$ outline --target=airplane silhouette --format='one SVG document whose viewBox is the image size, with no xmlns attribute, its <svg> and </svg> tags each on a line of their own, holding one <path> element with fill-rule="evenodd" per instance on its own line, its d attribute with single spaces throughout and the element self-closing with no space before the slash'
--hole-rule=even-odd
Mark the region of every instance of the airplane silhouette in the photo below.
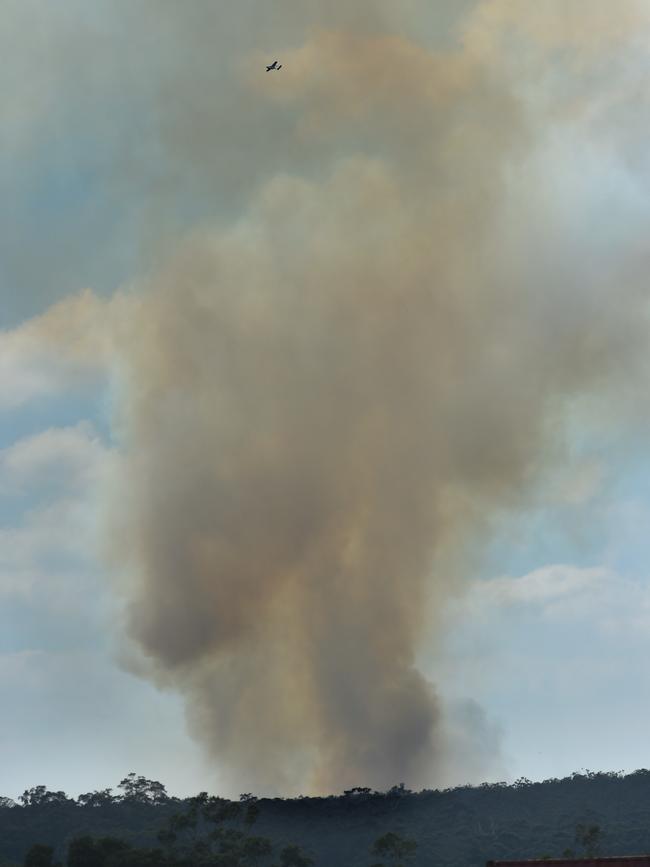
<svg viewBox="0 0 650 867">
<path fill-rule="evenodd" d="M 278 70 L 282 68 L 282 64 L 278 65 L 277 66 L 278 62 L 276 59 L 272 64 L 267 66 L 266 69 L 267 72 L 273 70 Z"/>
</svg>

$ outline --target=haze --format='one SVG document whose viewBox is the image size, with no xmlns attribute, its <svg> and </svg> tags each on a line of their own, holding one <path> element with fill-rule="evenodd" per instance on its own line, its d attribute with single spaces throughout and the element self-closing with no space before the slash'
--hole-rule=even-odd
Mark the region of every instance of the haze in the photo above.
<svg viewBox="0 0 650 867">
<path fill-rule="evenodd" d="M 643 720 L 650 709 L 645 668 L 650 600 L 647 571 L 648 181 L 648 10 L 642 0 L 423 2 L 202 2 L 2 2 L 1 169 L 0 496 L 0 664 L 2 793 L 11 796 L 39 783 L 74 794 L 113 785 L 131 769 L 164 782 L 172 793 L 319 794 L 357 786 L 431 788 L 487 780 L 560 776 L 575 769 L 630 770 L 647 765 Z"/>
</svg>

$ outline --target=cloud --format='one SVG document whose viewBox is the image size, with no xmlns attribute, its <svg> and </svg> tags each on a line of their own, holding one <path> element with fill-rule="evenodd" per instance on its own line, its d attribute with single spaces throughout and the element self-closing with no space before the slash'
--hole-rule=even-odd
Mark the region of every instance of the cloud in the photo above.
<svg viewBox="0 0 650 867">
<path fill-rule="evenodd" d="M 464 658 L 469 665 L 478 651 L 484 659 L 481 671 L 518 670 L 523 677 L 527 666 L 532 665 L 537 670 L 552 670 L 557 664 L 558 654 L 562 654 L 563 673 L 558 671 L 558 677 L 565 677 L 576 667 L 582 670 L 591 655 L 594 661 L 593 678 L 600 657 L 609 654 L 615 641 L 617 656 L 631 652 L 636 656 L 645 645 L 650 623 L 650 585 L 646 578 L 635 579 L 604 567 L 578 567 L 554 563 L 521 576 L 504 576 L 471 583 L 464 595 L 453 600 L 446 607 L 451 639 L 446 649 L 450 657 Z M 529 641 L 524 651 L 520 646 L 527 636 Z"/>
<path fill-rule="evenodd" d="M 3 768 L 3 793 L 16 797 L 26 788 L 40 784 L 74 794 L 116 784 L 132 769 L 167 783 L 172 791 L 189 796 L 206 787 L 205 774 L 195 748 L 184 733 L 183 714 L 179 701 L 135 680 L 117 668 L 113 657 L 115 636 L 111 626 L 116 606 L 100 558 L 102 503 L 112 470 L 113 453 L 88 419 L 69 426 L 35 431 L 0 449 L 0 699 L 4 711 L 0 720 L 0 762 Z M 90 340 L 82 352 L 75 346 L 75 308 L 80 300 L 73 298 L 54 313 L 22 327 L 21 334 L 33 336 L 35 346 L 49 334 L 55 359 L 70 349 L 75 365 L 96 367 L 97 347 Z M 62 392 L 77 381 L 66 374 L 60 381 Z M 107 322 L 108 309 L 98 302 L 93 308 Z M 81 316 L 81 337 L 87 336 L 91 324 Z"/>
<path fill-rule="evenodd" d="M 523 618 L 547 623 L 549 628 L 564 626 L 572 622 L 581 624 L 595 634 L 629 636 L 631 631 L 638 635 L 648 628 L 650 605 L 650 587 L 646 579 L 635 579 L 619 574 L 609 567 L 580 567 L 563 564 L 554 564 L 540 568 L 521 576 L 504 576 L 472 583 L 465 596 L 451 603 L 449 615 L 455 623 L 470 622 L 483 629 L 488 629 L 500 620 Z"/>
<path fill-rule="evenodd" d="M 245 2 L 225 12 L 212 4 L 157 3 L 103 5 L 79 19 L 72 4 L 41 66 L 37 51 L 19 102 L 53 64 L 58 75 L 20 134 L 56 138 L 52 109 L 63 92 L 69 99 L 61 124 L 84 121 L 82 140 L 100 145 L 102 188 L 123 194 L 141 274 L 136 290 L 105 303 L 84 292 L 0 338 L 5 407 L 14 407 L 110 369 L 115 391 L 115 429 L 120 445 L 108 541 L 140 670 L 186 697 L 190 728 L 235 787 L 283 791 L 329 791 L 351 785 L 430 784 L 445 763 L 445 704 L 416 664 L 426 632 L 445 633 L 444 604 L 467 577 L 466 565 L 498 514 L 527 506 L 549 466 L 566 460 L 566 408 L 593 399 L 592 423 L 631 423 L 647 366 L 646 223 L 629 195 L 600 195 L 603 166 L 614 190 L 624 161 L 609 137 L 591 135 L 613 105 L 623 118 L 632 109 L 598 86 L 611 75 L 619 88 L 628 80 L 620 72 L 645 20 L 639 6 L 627 5 L 611 39 L 607 8 L 600 2 L 585 31 L 569 26 L 558 3 L 539 11 L 501 0 L 476 4 L 457 44 L 430 46 L 399 25 L 390 4 L 297 4 L 288 0 L 270 10 Z M 514 609 L 543 602 L 548 617 L 603 577 L 550 571 L 515 586 L 495 584 L 490 591 Z M 15 486 L 51 447 L 67 454 L 61 436 L 56 444 L 38 441 L 5 455 L 8 479 Z M 286 60 L 281 75 L 252 74 L 271 47 Z M 116 65 L 114 48 L 126 32 L 124 60 Z M 80 60 L 94 60 L 88 80 L 78 74 Z M 46 528 L 54 515 L 44 511 L 35 521 Z"/>
<path fill-rule="evenodd" d="M 0 596 L 4 599 L 6 622 L 5 639 L 19 643 L 35 641 L 52 632 L 64 637 L 66 630 L 76 631 L 90 629 L 90 621 L 100 616 L 107 599 L 107 591 L 98 568 L 100 507 L 103 487 L 109 477 L 113 453 L 101 442 L 89 421 L 66 429 L 52 429 L 27 437 L 0 451 L 0 495 L 3 499 L 3 512 L 7 517 L 0 529 Z M 12 613 L 12 599 L 23 614 L 17 620 Z"/>
<path fill-rule="evenodd" d="M 91 292 L 87 291 L 77 296 L 66 299 L 52 307 L 45 313 L 12 330 L 0 331 L 0 409 L 14 409 L 37 398 L 62 392 L 67 389 L 77 387 L 91 375 L 96 373 L 103 354 L 102 338 L 97 332 L 99 322 L 97 301 Z"/>
<path fill-rule="evenodd" d="M 58 396 L 91 383 L 99 384 L 119 363 L 113 346 L 137 303 L 137 299 L 127 290 L 117 291 L 108 299 L 103 299 L 91 290 L 86 289 L 76 294 L 65 297 L 41 314 L 25 321 L 16 328 L 0 332 L 0 411 L 14 410 L 39 398 Z"/>
<path fill-rule="evenodd" d="M 52 428 L 24 438 L 0 451 L 0 493 L 23 490 L 29 487 L 42 486 L 54 477 L 60 487 L 81 491 L 97 484 L 99 474 L 106 470 L 107 449 L 89 423 L 85 421 L 68 428 Z"/>
<path fill-rule="evenodd" d="M 646 576 L 635 580 L 610 568 L 552 564 L 526 574 L 474 582 L 444 609 L 449 629 L 443 649 L 423 657 L 422 666 L 438 683 L 447 702 L 471 694 L 501 729 L 500 749 L 508 757 L 504 779 L 511 779 L 522 773 L 534 779 L 566 775 L 581 767 L 636 769 L 643 764 L 643 730 L 633 720 L 643 720 L 648 714 L 645 662 L 649 651 L 650 587 Z"/>
<path fill-rule="evenodd" d="M 16 798 L 27 788 L 41 784 L 55 790 L 62 789 L 72 796 L 106 787 L 116 788 L 121 779 L 132 770 L 163 782 L 171 794 L 188 797 L 208 788 L 204 765 L 192 744 L 183 732 L 183 710 L 179 701 L 154 689 L 117 669 L 108 654 L 88 646 L 51 649 L 0 652 L 0 694 L 3 700 L 3 713 L 0 719 L 0 758 L 3 768 L 2 792 Z"/>
<path fill-rule="evenodd" d="M 572 50 L 563 59 L 569 62 L 580 62 L 585 55 L 592 61 L 600 62 L 604 53 L 612 49 L 619 49 L 637 36 L 642 28 L 650 23 L 650 15 L 644 3 L 639 0 L 624 0 L 615 8 L 605 0 L 575 0 L 570 4 L 557 0 L 551 0 L 543 5 L 520 4 L 515 0 L 486 0 L 477 4 L 465 27 L 465 39 L 469 45 L 489 52 L 491 56 L 501 54 L 507 59 L 511 56 L 512 42 L 522 40 L 538 53 L 538 58 L 543 59 L 549 52 L 559 48 Z"/>
<path fill-rule="evenodd" d="M 287 60 L 287 87 L 280 99 L 275 78 L 256 87 L 256 96 L 295 111 L 294 141 L 323 148 L 321 133 L 337 144 L 319 174 L 271 173 L 243 216 L 229 227 L 207 226 L 185 238 L 144 284 L 132 334 L 120 345 L 124 366 L 123 462 L 114 546 L 129 577 L 128 629 L 157 682 L 173 685 L 187 696 L 191 730 L 240 785 L 271 791 L 326 790 L 365 782 L 380 787 L 400 778 L 421 785 L 435 778 L 444 756 L 441 701 L 414 663 L 425 630 L 443 631 L 441 611 L 463 569 L 439 568 L 444 553 L 470 551 L 500 511 L 527 503 L 546 468 L 563 458 L 564 407 L 593 392 L 611 402 L 626 387 L 634 394 L 646 364 L 647 310 L 625 241 L 614 247 L 597 278 L 576 250 L 573 222 L 558 233 L 543 189 L 555 179 L 553 161 L 535 165 L 535 130 L 517 87 L 471 50 L 432 56 L 400 37 L 313 31 Z M 543 598 L 548 610 L 599 576 L 548 570 L 517 585 L 491 585 L 512 606 Z M 516 243 L 507 232 L 514 195 L 519 207 Z M 382 77 L 379 57 L 396 68 L 395 79 Z M 612 305 L 613 285 L 627 300 Z M 253 711 L 268 708 L 262 723 Z"/>
<path fill-rule="evenodd" d="M 602 569 L 584 569 L 562 565 L 552 565 L 537 570 L 518 578 L 495 578 L 476 587 L 476 592 L 480 600 L 479 607 L 486 603 L 494 606 L 531 605 L 543 608 L 559 599 L 581 595 L 586 590 L 591 590 L 593 586 L 607 579 L 607 571 Z"/>
</svg>

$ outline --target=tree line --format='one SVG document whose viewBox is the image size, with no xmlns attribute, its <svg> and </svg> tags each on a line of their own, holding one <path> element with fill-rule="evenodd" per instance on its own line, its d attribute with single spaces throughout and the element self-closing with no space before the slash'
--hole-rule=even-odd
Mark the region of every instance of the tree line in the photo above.
<svg viewBox="0 0 650 867">
<path fill-rule="evenodd" d="M 237 803 L 202 791 L 198 796 L 185 800 L 186 810 L 172 814 L 157 835 L 158 846 L 139 847 L 115 836 L 94 837 L 86 835 L 73 838 L 67 846 L 65 867 L 264 867 L 312 867 L 314 859 L 299 846 L 292 844 L 281 847 L 276 861 L 273 843 L 266 837 L 253 835 L 252 828 L 259 814 L 259 799 L 250 794 L 243 794 Z M 171 802 L 163 785 L 131 773 L 119 785 L 123 795 L 113 796 L 110 789 L 79 796 L 76 803 L 82 807 L 105 806 L 118 800 L 151 805 Z M 373 863 L 370 867 L 405 867 L 415 854 L 418 843 L 389 831 L 377 839 L 370 850 L 370 855 L 382 857 L 383 861 Z M 49 792 L 41 785 L 23 793 L 20 800 L 23 807 L 40 807 L 71 802 L 63 792 Z M 38 842 L 29 848 L 22 867 L 64 867 L 60 861 L 55 861 L 55 847 Z"/>
<path fill-rule="evenodd" d="M 196 807 L 196 824 L 192 827 L 194 799 L 170 797 L 162 784 L 131 773 L 115 788 L 84 793 L 75 799 L 40 785 L 26 790 L 20 798 L 0 800 L 0 867 L 22 867 L 26 852 L 36 843 L 54 848 L 49 861 L 43 851 L 31 855 L 47 865 L 74 863 L 79 838 L 85 839 L 84 859 L 102 867 L 151 861 L 170 866 L 187 858 L 198 864 L 201 847 L 195 852 L 190 847 L 202 839 L 206 863 L 282 867 L 293 858 L 313 859 L 319 867 L 365 867 L 403 865 L 414 867 L 484 867 L 487 860 L 602 855 L 637 855 L 650 851 L 650 771 L 640 770 L 630 774 L 581 772 L 564 779 L 538 782 L 522 779 L 513 784 L 498 783 L 411 792 L 402 783 L 381 793 L 362 786 L 349 789 L 337 796 L 254 799 L 249 793 L 234 802 L 212 798 L 208 803 L 221 810 L 221 822 L 208 824 L 200 801 Z M 254 826 L 243 820 L 257 811 L 260 815 Z M 268 845 L 248 837 L 264 838 Z"/>
</svg>

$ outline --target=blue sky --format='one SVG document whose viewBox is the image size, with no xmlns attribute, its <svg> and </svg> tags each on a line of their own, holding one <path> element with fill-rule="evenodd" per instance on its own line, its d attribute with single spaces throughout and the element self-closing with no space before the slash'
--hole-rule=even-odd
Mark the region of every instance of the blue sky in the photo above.
<svg viewBox="0 0 650 867">
<path fill-rule="evenodd" d="M 0 11 L 7 25 L 0 43 L 15 91 L 2 94 L 0 170 L 0 699 L 0 794 L 14 797 L 38 783 L 74 794 L 116 785 L 131 770 L 160 780 L 179 796 L 225 786 L 218 764 L 207 765 L 204 750 L 188 733 L 183 697 L 127 670 L 122 623 L 123 591 L 103 550 L 106 512 L 120 446 L 115 413 L 120 399 L 110 350 L 103 350 L 103 321 L 120 289 L 148 277 L 162 253 L 198 226 L 217 232 L 247 220 L 267 183 L 290 175 L 320 184 L 328 146 L 332 159 L 364 147 L 382 123 L 371 114 L 367 131 L 325 98 L 323 112 L 332 111 L 332 140 L 310 144 L 309 93 L 292 81 L 292 98 L 252 89 L 248 115 L 235 106 L 248 81 L 239 69 L 279 44 L 309 70 L 311 25 L 354 33 L 361 26 L 344 2 L 294 15 L 291 2 L 282 3 L 275 21 L 250 1 L 219 19 L 214 52 L 198 42 L 202 15 L 157 13 L 155 3 L 131 14 L 127 3 L 63 3 L 52 6 L 7 0 Z M 646 660 L 650 651 L 650 463 L 644 402 L 647 362 L 642 360 L 601 393 L 568 392 L 553 455 L 511 507 L 496 508 L 458 593 L 441 601 L 443 630 L 420 641 L 418 663 L 445 701 L 449 755 L 431 785 L 562 776 L 578 769 L 631 770 L 650 764 L 646 719 L 650 709 Z M 493 61 L 496 77 L 511 79 L 530 116 L 533 144 L 527 157 L 509 165 L 498 230 L 508 239 L 508 273 L 534 287 L 551 355 L 554 335 L 583 314 L 587 295 L 612 310 L 616 340 L 616 291 L 623 281 L 642 295 L 647 256 L 649 104 L 633 98 L 649 58 L 638 34 L 649 24 L 639 4 L 622 0 L 618 24 L 600 2 L 584 37 L 572 38 L 559 1 L 544 12 L 515 12 L 507 1 L 414 3 L 411 10 L 419 29 L 386 11 L 380 25 L 431 52 L 458 45 L 461 14 L 474 14 L 464 50 Z M 53 306 L 90 288 L 93 300 L 62 331 L 42 326 Z M 591 14 L 589 2 L 575 1 L 579 22 Z M 389 122 L 384 131 L 387 154 L 394 146 Z M 282 128 L 293 120 L 298 131 L 292 139 Z M 517 40 L 532 50 L 521 59 Z M 506 42 L 506 58 L 492 59 Z"/>
</svg>

